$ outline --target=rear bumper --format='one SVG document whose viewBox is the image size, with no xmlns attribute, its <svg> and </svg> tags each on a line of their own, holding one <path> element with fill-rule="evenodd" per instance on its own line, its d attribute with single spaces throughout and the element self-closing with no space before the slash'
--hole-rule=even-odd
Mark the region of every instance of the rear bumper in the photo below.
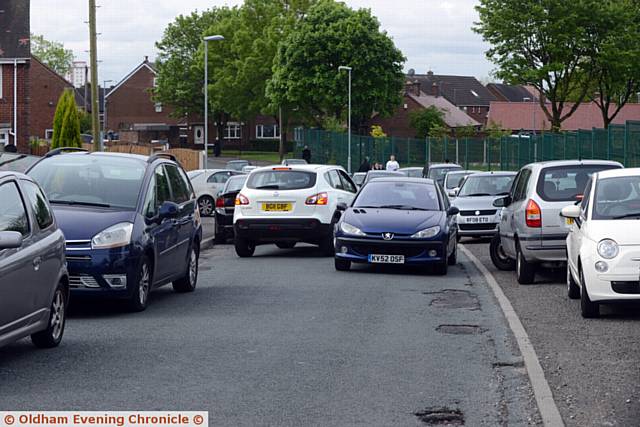
<svg viewBox="0 0 640 427">
<path fill-rule="evenodd" d="M 237 237 L 259 243 L 268 243 L 290 241 L 300 241 L 313 243 L 333 235 L 333 226 L 330 224 L 324 224 L 315 218 L 303 219 L 263 219 L 238 219 L 232 227 Z"/>
<path fill-rule="evenodd" d="M 337 237 L 335 240 L 335 258 L 342 259 L 357 263 L 369 263 L 368 255 L 372 254 L 393 255 L 404 255 L 406 265 L 424 265 L 441 263 L 445 261 L 447 257 L 447 250 L 444 242 L 438 240 L 432 241 L 388 241 L 373 239 L 366 239 L 346 237 Z M 435 256 L 430 256 L 429 253 L 432 249 L 436 251 Z M 347 249 L 345 253 L 343 247 Z"/>
<path fill-rule="evenodd" d="M 216 211 L 215 215 L 216 227 L 219 229 L 231 232 L 233 231 L 233 213 L 229 215 L 230 214 L 222 214 Z"/>
<path fill-rule="evenodd" d="M 534 262 L 567 262 L 566 253 L 567 249 L 566 244 L 566 240 L 567 234 L 558 234 L 556 235 L 545 235 L 528 238 L 519 237 L 521 250 L 527 261 Z"/>
</svg>

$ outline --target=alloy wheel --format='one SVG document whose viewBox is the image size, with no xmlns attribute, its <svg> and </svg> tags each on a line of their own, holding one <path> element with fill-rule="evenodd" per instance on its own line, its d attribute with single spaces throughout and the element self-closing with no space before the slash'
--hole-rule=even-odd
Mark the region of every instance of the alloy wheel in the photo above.
<svg viewBox="0 0 640 427">
<path fill-rule="evenodd" d="M 50 323 L 51 331 L 52 336 L 54 340 L 59 340 L 63 330 L 65 319 L 65 300 L 63 294 L 61 290 L 57 290 L 52 304 L 52 310 Z"/>
<path fill-rule="evenodd" d="M 203 216 L 209 216 L 212 214 L 213 210 L 213 203 L 211 199 L 207 197 L 202 197 L 198 202 L 198 206 L 200 211 L 200 215 Z"/>
<path fill-rule="evenodd" d="M 146 262 L 142 264 L 141 273 L 139 285 L 139 293 L 138 291 L 139 301 L 141 306 L 145 306 L 148 297 L 150 286 L 150 275 L 148 266 Z"/>
<path fill-rule="evenodd" d="M 198 270 L 198 259 L 195 250 L 192 250 L 191 253 L 189 265 L 189 279 L 192 286 L 194 286 L 197 280 Z"/>
</svg>

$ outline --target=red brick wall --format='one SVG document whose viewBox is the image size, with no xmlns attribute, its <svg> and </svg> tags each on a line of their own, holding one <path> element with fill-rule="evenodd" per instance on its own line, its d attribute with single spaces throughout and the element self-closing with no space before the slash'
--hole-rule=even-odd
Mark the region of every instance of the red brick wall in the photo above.
<svg viewBox="0 0 640 427">
<path fill-rule="evenodd" d="M 53 129 L 53 120 L 58 100 L 65 89 L 73 89 L 73 86 L 34 58 L 31 62 L 30 73 L 30 91 L 31 95 L 30 106 L 30 117 L 29 136 L 44 139 L 46 129 Z"/>
<path fill-rule="evenodd" d="M 487 117 L 489 112 L 489 106 L 467 106 L 465 112 L 469 116 L 481 124 L 486 125 L 487 121 Z"/>
<path fill-rule="evenodd" d="M 29 147 L 28 139 L 29 131 L 29 89 L 28 85 L 29 77 L 29 63 L 25 64 L 18 64 L 17 73 L 18 125 L 18 130 L 17 147 L 20 152 L 29 152 Z M 0 123 L 10 123 L 10 127 L 13 131 L 14 115 L 14 102 L 13 98 L 14 90 L 14 64 L 0 64 L 2 68 L 2 97 L 0 100 Z M 9 141 L 15 143 L 14 138 L 10 136 Z"/>
<path fill-rule="evenodd" d="M 423 107 L 411 98 L 405 95 L 403 99 L 402 103 L 392 116 L 387 118 L 383 118 L 376 116 L 367 123 L 367 134 L 373 125 L 379 125 L 387 135 L 396 137 L 411 138 L 416 137 L 416 131 L 410 126 L 410 116 L 411 112 L 423 109 Z M 404 108 L 406 104 L 407 108 Z"/>
</svg>

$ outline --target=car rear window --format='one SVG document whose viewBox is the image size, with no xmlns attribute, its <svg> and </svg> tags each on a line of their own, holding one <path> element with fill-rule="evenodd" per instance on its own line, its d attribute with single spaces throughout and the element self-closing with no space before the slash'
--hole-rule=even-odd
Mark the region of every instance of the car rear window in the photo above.
<svg viewBox="0 0 640 427">
<path fill-rule="evenodd" d="M 578 165 L 549 167 L 541 170 L 537 185 L 537 191 L 539 195 L 543 200 L 551 202 L 558 202 L 575 201 L 577 196 L 582 195 L 588 181 L 592 174 L 599 171 L 620 168 L 616 166 L 604 164 L 600 165 Z"/>
<path fill-rule="evenodd" d="M 240 191 L 244 185 L 247 179 L 247 176 L 242 175 L 244 176 L 238 176 L 230 178 L 227 182 L 224 188 L 223 192 L 231 192 Z"/>
<path fill-rule="evenodd" d="M 315 186 L 317 177 L 316 173 L 303 171 L 283 170 L 265 170 L 267 171 L 253 172 L 250 176 L 247 183 L 247 187 L 251 189 L 278 190 L 294 190 L 310 188 Z"/>
</svg>

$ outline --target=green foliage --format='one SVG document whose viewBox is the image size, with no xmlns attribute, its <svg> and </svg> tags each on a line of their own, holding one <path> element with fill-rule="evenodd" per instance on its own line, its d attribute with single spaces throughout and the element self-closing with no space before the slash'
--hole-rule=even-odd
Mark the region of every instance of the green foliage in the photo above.
<svg viewBox="0 0 640 427">
<path fill-rule="evenodd" d="M 60 97 L 56 109 L 53 122 L 54 126 L 51 147 L 53 149 L 61 147 L 82 147 L 80 132 L 80 124 L 79 115 L 72 90 L 65 90 Z"/>
<path fill-rule="evenodd" d="M 500 139 L 503 137 L 511 135 L 512 131 L 508 129 L 504 129 L 498 124 L 492 121 L 485 126 L 484 131 L 490 139 Z"/>
<path fill-rule="evenodd" d="M 90 134 L 92 131 L 92 119 L 91 115 L 84 111 L 79 111 L 79 115 L 80 131 L 81 134 Z"/>
<path fill-rule="evenodd" d="M 469 138 L 475 136 L 477 132 L 475 127 L 472 125 L 469 125 L 458 128 L 455 129 L 455 135 L 459 138 Z"/>
<path fill-rule="evenodd" d="M 378 125 L 372 125 L 371 128 L 370 135 L 375 138 L 386 138 L 387 134 L 384 132 L 382 127 Z"/>
<path fill-rule="evenodd" d="M 65 49 L 63 43 L 47 40 L 41 35 L 36 35 L 32 34 L 30 39 L 31 43 L 31 50 L 32 54 L 54 71 L 63 76 L 70 70 L 74 59 L 73 50 Z"/>
<path fill-rule="evenodd" d="M 347 128 L 346 128 L 343 120 L 332 117 L 324 117 L 322 124 L 322 129 L 332 132 L 339 133 L 347 133 Z"/>
<path fill-rule="evenodd" d="M 378 20 L 367 9 L 353 10 L 344 4 L 330 0 L 320 0 L 309 8 L 308 14 L 283 37 L 277 50 L 273 67 L 273 76 L 267 85 L 267 96 L 274 105 L 287 105 L 296 106 L 300 114 L 310 122 L 320 123 L 325 116 L 342 117 L 348 102 L 348 72 L 338 72 L 338 67 L 343 65 L 352 67 L 353 118 L 356 123 L 362 122 L 376 112 L 384 116 L 392 114 L 401 101 L 401 93 L 404 83 L 402 67 L 405 58 L 385 32 L 381 32 Z"/>
<path fill-rule="evenodd" d="M 448 135 L 450 131 L 449 130 L 446 126 L 439 124 L 434 124 L 429 131 L 429 132 L 428 136 L 434 138 L 442 138 Z"/>
<path fill-rule="evenodd" d="M 427 107 L 429 108 L 413 111 L 409 115 L 410 125 L 416 132 L 416 136 L 419 138 L 423 138 L 429 135 L 432 128 L 436 126 L 445 126 L 444 117 L 444 113 L 435 106 Z"/>
</svg>

